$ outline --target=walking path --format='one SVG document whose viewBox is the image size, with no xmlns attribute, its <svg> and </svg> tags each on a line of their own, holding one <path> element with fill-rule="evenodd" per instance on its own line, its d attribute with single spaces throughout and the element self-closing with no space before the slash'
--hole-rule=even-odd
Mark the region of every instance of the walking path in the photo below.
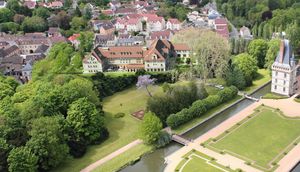
<svg viewBox="0 0 300 172">
<path fill-rule="evenodd" d="M 142 140 L 138 139 L 121 148 L 112 153 L 101 159 L 91 164 L 85 168 L 80 171 L 83 172 L 90 172 L 95 169 L 99 166 L 108 161 L 114 158 L 128 150 L 133 147 L 142 143 Z"/>
<path fill-rule="evenodd" d="M 279 108 L 286 115 L 292 117 L 300 117 L 300 104 L 295 102 L 293 101 L 293 97 L 287 99 L 275 100 L 268 100 L 264 99 L 249 106 L 241 111 L 240 112 L 209 131 L 196 139 L 191 143 L 187 146 L 185 146 L 167 157 L 165 159 L 167 166 L 164 171 L 167 172 L 174 172 L 177 166 L 181 161 L 183 156 L 192 150 L 195 149 L 210 156 L 215 158 L 219 164 L 226 166 L 230 166 L 233 170 L 239 168 L 244 170 L 248 172 L 257 172 L 261 171 L 245 164 L 245 161 L 230 155 L 226 154 L 223 155 L 203 147 L 200 144 L 211 138 L 216 137 L 221 134 L 226 130 L 230 128 L 237 123 L 245 118 L 249 115 L 253 113 L 255 108 L 256 108 L 262 104 L 276 108 Z M 293 149 L 278 163 L 281 166 L 275 171 L 282 172 L 288 172 L 300 159 L 299 155 L 300 151 L 300 145 L 298 145 Z"/>
</svg>

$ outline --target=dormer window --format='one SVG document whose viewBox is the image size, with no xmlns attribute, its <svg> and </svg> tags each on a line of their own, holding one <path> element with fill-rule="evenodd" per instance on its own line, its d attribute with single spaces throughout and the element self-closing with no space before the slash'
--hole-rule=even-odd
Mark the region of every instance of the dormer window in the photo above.
<svg viewBox="0 0 300 172">
<path fill-rule="evenodd" d="M 153 60 L 156 60 L 157 59 L 157 55 L 153 54 L 152 57 Z"/>
</svg>

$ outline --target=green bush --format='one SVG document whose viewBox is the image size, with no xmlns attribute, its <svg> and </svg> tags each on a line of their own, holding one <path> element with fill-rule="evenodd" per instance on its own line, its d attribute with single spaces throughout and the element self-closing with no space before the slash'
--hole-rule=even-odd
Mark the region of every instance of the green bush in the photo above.
<svg viewBox="0 0 300 172">
<path fill-rule="evenodd" d="M 125 116 L 125 113 L 116 113 L 115 115 L 114 113 L 114 118 L 121 118 Z"/>
<path fill-rule="evenodd" d="M 188 109 L 183 109 L 175 114 L 170 115 L 167 119 L 166 121 L 167 125 L 171 127 L 171 128 L 175 128 L 182 124 L 187 122 L 193 119 L 194 118 L 202 116 L 203 114 L 212 108 L 213 108 L 229 100 L 230 100 L 236 96 L 238 92 L 237 88 L 233 86 L 224 89 L 220 91 L 217 95 L 209 96 L 203 100 L 199 100 L 193 103 L 191 107 Z"/>
</svg>

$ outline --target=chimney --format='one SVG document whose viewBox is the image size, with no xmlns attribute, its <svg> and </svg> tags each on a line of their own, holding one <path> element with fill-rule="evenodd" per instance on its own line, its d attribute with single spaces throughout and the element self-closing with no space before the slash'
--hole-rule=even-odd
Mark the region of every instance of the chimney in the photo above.
<svg viewBox="0 0 300 172">
<path fill-rule="evenodd" d="M 280 49 L 279 56 L 280 54 L 279 61 L 281 63 L 283 63 L 284 58 L 285 46 L 285 42 L 286 41 L 282 40 L 280 45 Z"/>
</svg>

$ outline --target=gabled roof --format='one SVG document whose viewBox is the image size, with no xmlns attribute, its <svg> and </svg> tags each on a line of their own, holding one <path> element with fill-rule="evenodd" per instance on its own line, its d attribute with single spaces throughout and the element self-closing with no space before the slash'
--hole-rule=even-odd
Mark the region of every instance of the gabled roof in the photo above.
<svg viewBox="0 0 300 172">
<path fill-rule="evenodd" d="M 190 51 L 190 49 L 188 45 L 183 43 L 176 43 L 178 44 L 173 44 L 174 46 L 175 51 Z"/>
<path fill-rule="evenodd" d="M 178 19 L 174 18 L 169 18 L 168 21 L 169 22 L 172 24 L 180 24 L 180 21 Z"/>
<path fill-rule="evenodd" d="M 77 38 L 81 35 L 79 34 L 74 34 L 68 38 L 69 41 L 73 41 L 77 40 Z"/>
</svg>

